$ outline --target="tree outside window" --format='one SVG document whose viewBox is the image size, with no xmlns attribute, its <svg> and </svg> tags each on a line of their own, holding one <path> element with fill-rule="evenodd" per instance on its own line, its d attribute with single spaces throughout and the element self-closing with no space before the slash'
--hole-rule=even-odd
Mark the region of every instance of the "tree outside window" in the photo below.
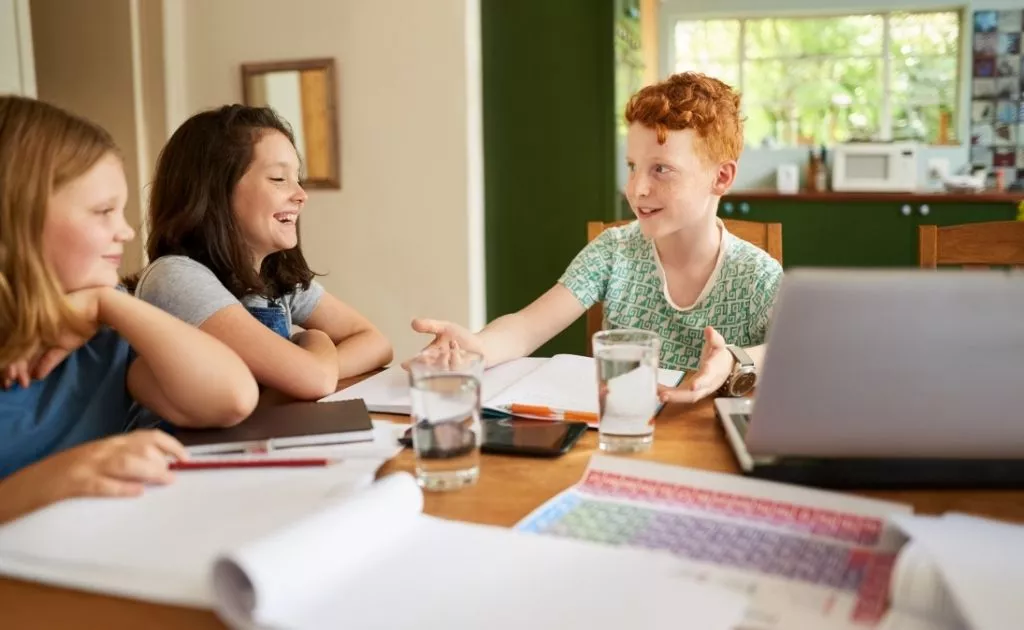
<svg viewBox="0 0 1024 630">
<path fill-rule="evenodd" d="M 956 122 L 958 101 L 960 12 L 954 11 L 919 13 L 891 13 L 805 18 L 772 18 L 677 21 L 674 34 L 675 71 L 698 70 L 739 88 L 743 96 L 747 144 L 755 146 L 790 146 L 872 139 L 914 140 L 935 144 L 957 143 Z"/>
</svg>

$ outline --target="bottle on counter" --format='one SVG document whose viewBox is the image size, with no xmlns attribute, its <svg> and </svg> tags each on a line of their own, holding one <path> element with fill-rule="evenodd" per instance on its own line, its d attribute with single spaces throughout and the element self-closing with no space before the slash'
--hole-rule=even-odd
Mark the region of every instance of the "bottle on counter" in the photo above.
<svg viewBox="0 0 1024 630">
<path fill-rule="evenodd" d="M 816 192 L 818 189 L 818 175 L 819 167 L 818 158 L 815 149 L 812 147 L 809 152 L 807 171 L 806 186 L 807 190 L 811 192 Z"/>
<path fill-rule="evenodd" d="M 826 157 L 826 150 L 823 145 L 819 150 L 812 147 L 809 152 L 807 177 L 806 186 L 807 190 L 813 192 L 822 192 L 826 191 L 828 187 L 827 180 L 828 171 L 825 159 Z"/>
<path fill-rule="evenodd" d="M 826 191 L 828 188 L 828 170 L 826 158 L 827 152 L 825 147 L 823 144 L 820 149 L 820 154 L 817 168 L 815 173 L 816 179 L 815 186 L 817 191 L 822 192 Z"/>
</svg>

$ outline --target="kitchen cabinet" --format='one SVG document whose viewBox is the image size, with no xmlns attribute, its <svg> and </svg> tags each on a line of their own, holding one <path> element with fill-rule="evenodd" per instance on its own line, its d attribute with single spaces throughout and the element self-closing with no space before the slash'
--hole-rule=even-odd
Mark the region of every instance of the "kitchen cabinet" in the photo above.
<svg viewBox="0 0 1024 630">
<path fill-rule="evenodd" d="M 1014 220 L 1018 214 L 1018 206 L 1024 195 L 1003 194 L 975 195 L 909 194 L 845 195 L 833 193 L 817 193 L 782 195 L 775 193 L 737 192 L 722 198 L 718 213 L 720 217 L 765 222 L 781 222 L 783 227 L 783 258 L 785 268 L 813 266 L 824 267 L 905 267 L 918 265 L 918 225 L 949 225 L 973 222 Z"/>
</svg>

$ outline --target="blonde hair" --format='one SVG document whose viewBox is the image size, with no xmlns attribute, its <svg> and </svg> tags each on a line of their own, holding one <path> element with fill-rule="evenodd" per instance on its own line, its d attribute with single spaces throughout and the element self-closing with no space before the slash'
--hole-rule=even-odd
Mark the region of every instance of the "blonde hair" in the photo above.
<svg viewBox="0 0 1024 630">
<path fill-rule="evenodd" d="M 40 349 L 57 345 L 63 331 L 82 327 L 65 301 L 63 288 L 43 255 L 43 231 L 49 199 L 60 188 L 86 172 L 109 152 L 118 153 L 110 134 L 100 127 L 50 104 L 18 96 L 1 96 L 0 101 L 0 368 L 28 357 Z"/>
</svg>

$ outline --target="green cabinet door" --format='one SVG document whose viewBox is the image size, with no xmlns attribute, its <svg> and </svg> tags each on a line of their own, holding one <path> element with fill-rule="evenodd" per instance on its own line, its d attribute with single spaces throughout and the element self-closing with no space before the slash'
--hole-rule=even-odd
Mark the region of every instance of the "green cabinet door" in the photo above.
<svg viewBox="0 0 1024 630">
<path fill-rule="evenodd" d="M 1017 206 L 1011 203 L 990 203 L 935 201 L 828 201 L 793 199 L 745 199 L 739 194 L 722 200 L 719 209 L 719 217 L 762 222 L 781 222 L 783 230 L 783 259 L 785 268 L 806 267 L 910 267 L 918 266 L 918 225 L 951 225 L 974 222 L 1014 220 L 1017 215 Z"/>
<path fill-rule="evenodd" d="M 1001 221 L 1014 220 L 1017 215 L 1017 206 L 1011 203 L 972 203 L 938 202 L 936 203 L 920 203 L 914 204 L 916 223 L 920 225 L 953 225 L 976 222 Z"/>
<path fill-rule="evenodd" d="M 586 245 L 586 222 L 593 220 L 611 221 L 616 215 L 615 145 L 614 2 L 610 0 L 482 0 L 481 21 L 487 317 L 489 321 L 522 308 L 551 288 L 573 258 Z M 584 353 L 586 348 L 585 323 L 583 317 L 536 352 L 539 357 L 561 352 Z"/>
<path fill-rule="evenodd" d="M 743 220 L 782 223 L 783 239 L 783 262 L 785 268 L 808 267 L 885 267 L 914 265 L 916 260 L 916 228 L 911 207 L 892 203 L 831 202 L 794 200 L 746 200 L 738 199 L 730 203 L 722 201 L 718 216 Z"/>
</svg>

